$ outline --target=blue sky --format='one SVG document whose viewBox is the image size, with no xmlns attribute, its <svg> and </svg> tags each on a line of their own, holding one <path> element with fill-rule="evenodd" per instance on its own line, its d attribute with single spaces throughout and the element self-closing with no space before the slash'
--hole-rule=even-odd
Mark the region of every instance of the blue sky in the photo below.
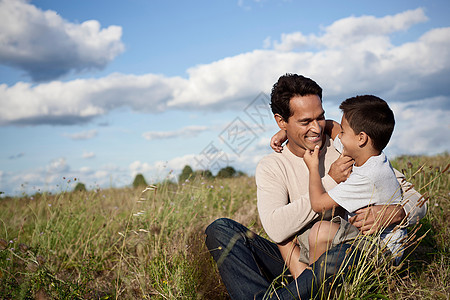
<svg viewBox="0 0 450 300">
<path fill-rule="evenodd" d="M 450 150 L 450 73 L 450 5 L 448 1 L 319 1 L 246 0 L 238 1 L 151 1 L 145 0 L 44 1 L 0 0 L 0 139 L 0 190 L 8 195 L 29 194 L 39 191 L 61 191 L 73 188 L 73 177 L 90 188 L 129 186 L 137 173 L 143 173 L 149 183 L 168 178 L 175 178 L 187 163 L 195 169 L 209 168 L 214 172 L 229 164 L 252 175 L 259 159 L 271 151 L 268 145 L 270 137 L 277 129 L 267 106 L 270 89 L 279 76 L 288 72 L 302 74 L 316 80 L 324 90 L 324 105 L 327 117 L 340 120 L 339 103 L 346 98 L 360 94 L 374 94 L 386 99 L 394 111 L 397 122 L 393 137 L 385 152 L 391 157 L 404 154 L 435 154 Z"/>
</svg>

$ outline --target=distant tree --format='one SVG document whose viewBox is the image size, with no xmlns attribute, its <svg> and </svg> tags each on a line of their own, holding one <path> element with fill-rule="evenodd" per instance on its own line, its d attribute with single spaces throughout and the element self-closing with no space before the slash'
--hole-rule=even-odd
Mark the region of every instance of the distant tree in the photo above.
<svg viewBox="0 0 450 300">
<path fill-rule="evenodd" d="M 208 170 L 203 170 L 202 172 L 202 176 L 205 178 L 212 178 L 214 177 L 211 171 L 207 169 Z"/>
<path fill-rule="evenodd" d="M 241 171 L 237 171 L 236 177 L 247 176 L 247 174 L 245 172 Z"/>
<path fill-rule="evenodd" d="M 78 182 L 74 189 L 74 192 L 85 192 L 86 190 L 85 184 L 84 184 L 80 182 Z"/>
<path fill-rule="evenodd" d="M 193 175 L 195 176 L 192 176 L 197 178 L 199 177 L 207 179 L 210 179 L 214 177 L 211 171 L 209 170 L 199 170 L 195 171 Z"/>
<path fill-rule="evenodd" d="M 179 176 L 179 182 L 183 182 L 187 179 L 188 179 L 193 176 L 193 172 L 194 173 L 192 169 L 189 165 L 186 165 L 183 169 L 180 175 Z"/>
<path fill-rule="evenodd" d="M 228 166 L 219 170 L 219 171 L 216 176 L 216 177 L 221 178 L 230 178 L 235 177 L 237 172 L 236 171 L 233 167 L 229 166 Z"/>
<path fill-rule="evenodd" d="M 144 186 L 147 186 L 147 183 L 143 175 L 141 174 L 137 174 L 133 182 L 133 187 L 136 188 Z"/>
</svg>

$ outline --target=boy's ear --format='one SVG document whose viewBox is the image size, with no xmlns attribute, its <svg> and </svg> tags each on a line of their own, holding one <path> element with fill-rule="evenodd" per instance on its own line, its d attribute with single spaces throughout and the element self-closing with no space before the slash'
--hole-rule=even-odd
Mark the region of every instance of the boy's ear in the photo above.
<svg viewBox="0 0 450 300">
<path fill-rule="evenodd" d="M 368 143 L 370 140 L 370 138 L 365 132 L 361 131 L 358 135 L 358 145 L 359 147 L 363 147 L 368 144 Z"/>
<path fill-rule="evenodd" d="M 282 116 L 278 114 L 274 114 L 274 117 L 277 123 L 278 127 L 282 130 L 286 130 L 286 123 L 287 123 Z"/>
</svg>

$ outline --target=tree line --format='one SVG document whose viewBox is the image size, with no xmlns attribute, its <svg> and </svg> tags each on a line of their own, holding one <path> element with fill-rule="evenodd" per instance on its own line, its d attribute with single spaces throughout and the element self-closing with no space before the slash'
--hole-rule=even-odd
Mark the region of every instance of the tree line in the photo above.
<svg viewBox="0 0 450 300">
<path fill-rule="evenodd" d="M 218 178 L 231 178 L 243 176 L 247 176 L 244 172 L 236 170 L 231 166 L 227 166 L 219 170 L 215 176 L 213 174 L 210 170 L 193 170 L 191 166 L 185 165 L 181 173 L 178 178 L 179 183 L 185 182 L 187 180 L 193 180 L 199 178 L 209 179 Z M 132 185 L 135 188 L 140 187 L 148 185 L 144 176 L 140 173 L 135 176 Z M 74 189 L 75 192 L 86 191 L 85 183 L 78 182 Z"/>
</svg>

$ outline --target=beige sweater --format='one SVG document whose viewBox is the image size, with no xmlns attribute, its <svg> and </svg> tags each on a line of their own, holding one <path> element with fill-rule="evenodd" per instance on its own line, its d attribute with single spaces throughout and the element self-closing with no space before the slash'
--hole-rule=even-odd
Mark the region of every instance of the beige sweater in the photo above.
<svg viewBox="0 0 450 300">
<path fill-rule="evenodd" d="M 262 159 L 258 164 L 255 175 L 257 187 L 257 205 L 259 214 L 263 227 L 270 238 L 277 243 L 282 242 L 297 233 L 320 216 L 312 210 L 309 199 L 309 172 L 302 158 L 295 155 L 285 146 L 282 153 L 272 153 Z M 417 205 L 420 195 L 415 190 L 410 188 L 410 184 L 404 181 L 404 176 L 399 172 L 395 170 L 398 179 L 402 186 L 407 204 L 404 208 L 407 215 L 409 224 L 415 223 L 426 214 L 426 204 L 418 209 Z M 331 139 L 328 136 L 325 145 L 321 151 L 319 157 L 320 173 L 325 190 L 331 190 L 337 183 L 327 174 L 331 165 L 340 155 L 334 147 Z"/>
</svg>

